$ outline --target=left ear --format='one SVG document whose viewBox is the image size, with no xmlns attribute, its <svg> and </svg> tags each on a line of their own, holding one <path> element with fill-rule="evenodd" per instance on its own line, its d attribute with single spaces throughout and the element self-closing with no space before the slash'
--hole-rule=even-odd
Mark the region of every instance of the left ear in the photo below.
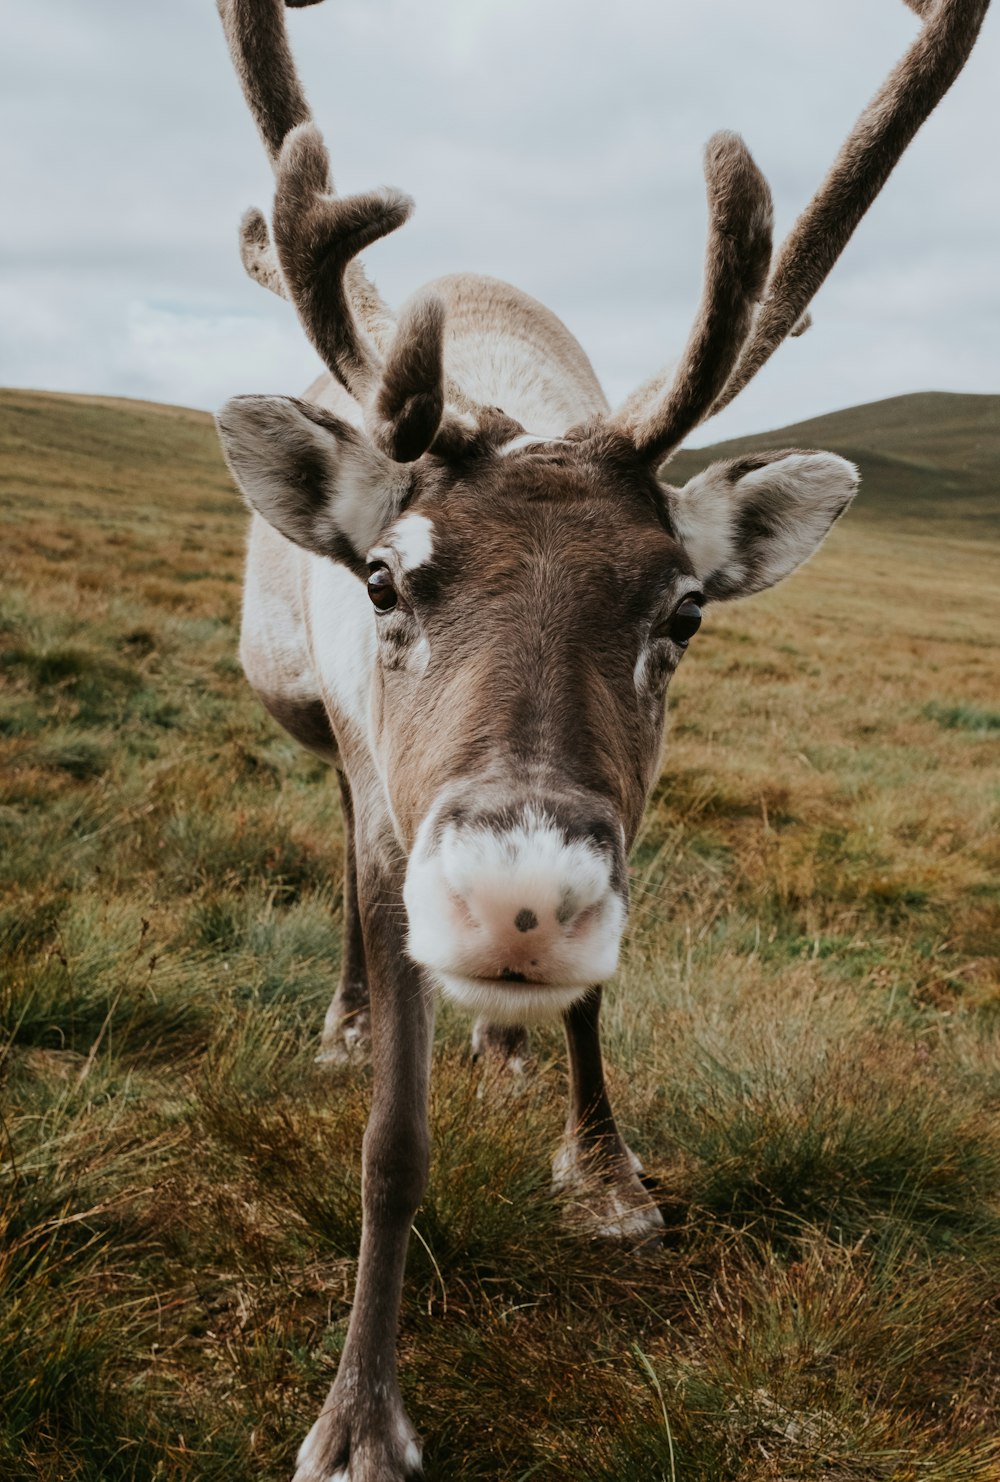
<svg viewBox="0 0 1000 1482">
<path fill-rule="evenodd" d="M 774 585 L 812 555 L 857 492 L 859 476 L 856 466 L 833 453 L 792 450 L 761 453 L 714 464 L 679 489 L 670 489 L 668 497 L 674 527 L 694 567 L 695 572 L 707 599 L 722 600 L 748 595 Z"/>
<path fill-rule="evenodd" d="M 216 416 L 225 459 L 247 503 L 281 534 L 308 551 L 363 569 L 366 552 L 385 528 L 402 512 L 412 495 L 411 475 L 376 449 L 356 428 L 313 404 L 295 398 L 246 395 L 230 399 Z"/>
</svg>

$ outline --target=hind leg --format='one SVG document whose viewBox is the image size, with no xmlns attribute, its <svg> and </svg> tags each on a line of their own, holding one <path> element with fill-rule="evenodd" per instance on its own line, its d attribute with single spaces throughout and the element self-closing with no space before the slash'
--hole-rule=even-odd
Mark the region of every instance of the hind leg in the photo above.
<svg viewBox="0 0 1000 1482">
<path fill-rule="evenodd" d="M 341 793 L 345 837 L 344 918 L 341 980 L 326 1015 L 320 1049 L 316 1059 L 320 1064 L 340 1064 L 367 1056 L 370 1049 L 370 1024 L 368 983 L 363 936 L 358 900 L 354 831 L 354 814 L 350 786 L 344 774 L 338 770 L 337 775 Z"/>
<path fill-rule="evenodd" d="M 528 1030 L 522 1026 L 491 1025 L 486 1018 L 480 1018 L 475 1023 L 472 1031 L 471 1044 L 473 1059 L 482 1064 L 485 1070 L 506 1071 L 516 1076 L 523 1074 L 530 1049 Z"/>
</svg>

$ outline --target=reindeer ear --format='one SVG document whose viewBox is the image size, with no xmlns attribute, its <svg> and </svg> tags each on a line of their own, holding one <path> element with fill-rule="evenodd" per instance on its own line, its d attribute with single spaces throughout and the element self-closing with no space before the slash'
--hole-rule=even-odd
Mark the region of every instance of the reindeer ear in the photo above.
<svg viewBox="0 0 1000 1482">
<path fill-rule="evenodd" d="M 721 600 L 745 596 L 774 585 L 812 555 L 857 492 L 859 473 L 853 464 L 832 453 L 793 450 L 749 455 L 745 458 L 714 464 L 679 490 L 670 490 L 669 499 L 673 523 L 707 598 Z"/>
<path fill-rule="evenodd" d="M 368 442 L 353 426 L 300 399 L 241 395 L 227 402 L 216 418 L 226 461 L 248 504 L 285 537 L 308 550 L 358 567 L 367 551 L 410 499 L 411 485 L 407 473 Z"/>
</svg>

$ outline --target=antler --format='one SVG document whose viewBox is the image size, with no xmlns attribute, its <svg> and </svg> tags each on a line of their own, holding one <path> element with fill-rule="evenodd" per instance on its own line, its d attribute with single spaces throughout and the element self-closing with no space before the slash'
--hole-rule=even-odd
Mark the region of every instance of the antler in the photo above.
<svg viewBox="0 0 1000 1482">
<path fill-rule="evenodd" d="M 282 14 L 282 0 L 216 0 L 234 63 L 276 176 L 272 239 L 265 216 L 254 208 L 243 215 L 240 231 L 241 258 L 249 277 L 291 301 L 310 340 L 333 375 L 364 406 L 370 435 L 383 452 L 400 461 L 411 461 L 424 452 L 442 427 L 445 399 L 450 410 L 447 429 L 454 437 L 474 427 L 485 411 L 443 374 L 443 307 L 432 294 L 421 294 L 404 312 L 399 325 L 356 259 L 362 250 L 403 223 L 413 210 L 411 198 L 389 187 L 342 199 L 335 194 L 326 148 L 312 119 L 295 71 Z M 299 9 L 321 0 L 284 0 L 285 4 Z"/>
<path fill-rule="evenodd" d="M 821 186 L 783 243 L 770 275 L 761 312 L 733 373 L 710 412 L 721 411 L 760 369 L 789 334 L 832 269 L 862 219 L 915 134 L 960 73 L 974 45 L 989 6 L 987 0 L 913 0 L 905 1 L 924 21 L 923 29 L 857 122 Z"/>
<path fill-rule="evenodd" d="M 740 322 L 730 337 L 720 335 L 717 346 L 719 376 L 706 364 L 692 377 L 692 367 L 712 355 L 712 337 L 699 331 L 708 319 L 725 315 L 725 299 L 734 293 L 733 272 L 712 273 L 713 248 L 710 244 L 705 295 L 696 328 L 669 389 L 665 377 L 656 378 L 631 397 L 613 421 L 630 432 L 650 459 L 662 459 L 696 424 L 726 407 L 786 338 L 808 327 L 807 308 L 914 135 L 960 73 L 976 41 L 990 0 L 904 0 L 924 22 L 921 32 L 859 119 L 822 184 L 786 238 L 772 266 L 758 311 L 747 316 L 745 303 L 735 312 Z"/>
<path fill-rule="evenodd" d="M 329 182 L 328 155 L 318 130 L 312 123 L 302 123 L 288 134 L 278 160 L 273 220 L 274 236 L 282 277 L 303 327 L 326 365 L 352 395 L 364 404 L 381 373 L 381 361 L 373 344 L 356 321 L 345 282 L 347 266 L 365 247 L 399 227 L 412 212 L 412 201 L 402 193 L 386 188 L 347 198 L 333 196 Z"/>
<path fill-rule="evenodd" d="M 276 174 L 284 141 L 294 129 L 313 120 L 297 75 L 287 36 L 281 0 L 216 0 L 233 62 L 247 103 Z M 288 297 L 263 213 L 253 208 L 242 219 L 240 233 L 241 259 L 249 277 L 283 297 Z M 346 293 L 376 346 L 384 350 L 392 340 L 396 319 L 357 261 L 350 261 L 346 273 Z M 306 8 L 322 0 L 283 0 L 289 8 Z M 335 192 L 328 165 L 323 189 L 332 196 Z"/>
<path fill-rule="evenodd" d="M 705 409 L 721 391 L 751 327 L 754 308 L 764 285 L 771 253 L 773 210 L 770 190 L 741 138 L 733 133 L 718 133 L 708 141 L 704 163 L 710 215 L 702 302 L 688 343 L 673 377 L 663 372 L 634 393 L 612 420 L 612 425 L 628 434 L 642 456 L 661 460 L 701 421 Z"/>
</svg>

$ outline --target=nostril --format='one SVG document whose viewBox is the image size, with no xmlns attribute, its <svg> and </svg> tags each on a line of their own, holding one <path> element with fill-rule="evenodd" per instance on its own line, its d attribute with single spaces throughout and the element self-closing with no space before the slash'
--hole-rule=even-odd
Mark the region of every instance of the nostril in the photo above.
<svg viewBox="0 0 1000 1482">
<path fill-rule="evenodd" d="M 517 930 L 522 933 L 526 933 L 535 929 L 538 927 L 538 919 L 534 912 L 526 908 L 522 908 L 516 915 L 514 924 Z"/>
</svg>

